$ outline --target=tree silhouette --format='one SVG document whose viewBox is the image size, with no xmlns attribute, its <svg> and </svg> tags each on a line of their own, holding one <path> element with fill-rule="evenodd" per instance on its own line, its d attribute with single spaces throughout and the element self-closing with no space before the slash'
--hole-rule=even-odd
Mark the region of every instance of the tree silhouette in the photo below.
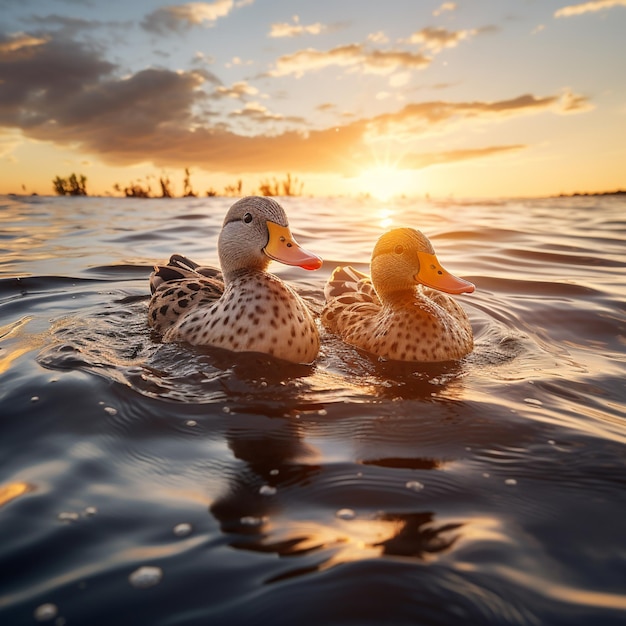
<svg viewBox="0 0 626 626">
<path fill-rule="evenodd" d="M 55 192 L 58 195 L 87 196 L 86 186 L 87 178 L 82 174 L 78 178 L 74 172 L 66 179 L 58 176 L 52 181 Z"/>
</svg>

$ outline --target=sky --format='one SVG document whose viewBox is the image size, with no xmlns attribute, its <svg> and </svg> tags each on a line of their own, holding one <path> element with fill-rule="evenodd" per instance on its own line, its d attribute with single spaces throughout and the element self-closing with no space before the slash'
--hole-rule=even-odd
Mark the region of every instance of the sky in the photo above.
<svg viewBox="0 0 626 626">
<path fill-rule="evenodd" d="M 169 178 L 175 195 L 182 194 L 185 167 L 195 193 L 223 192 L 241 182 L 243 194 L 257 193 L 261 182 L 284 179 L 288 172 L 304 195 L 370 195 L 384 200 L 397 195 L 440 197 L 528 197 L 626 189 L 626 0 L 314 0 L 217 0 L 185 3 L 145 0 L 0 0 L 0 193 L 52 194 L 55 176 L 85 175 L 89 195 L 110 195 L 138 180 L 158 193 L 160 177 Z"/>
</svg>

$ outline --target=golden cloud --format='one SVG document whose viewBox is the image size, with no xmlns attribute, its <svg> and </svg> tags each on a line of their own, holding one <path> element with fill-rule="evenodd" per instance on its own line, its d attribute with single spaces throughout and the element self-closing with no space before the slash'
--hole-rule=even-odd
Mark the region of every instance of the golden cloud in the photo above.
<svg viewBox="0 0 626 626">
<path fill-rule="evenodd" d="M 626 0 L 591 0 L 587 2 L 566 6 L 558 10 L 554 13 L 554 17 L 558 18 L 563 17 L 570 17 L 575 15 L 579 15 L 591 12 L 595 12 L 619 6 L 626 6 Z"/>
<path fill-rule="evenodd" d="M 301 77 L 306 72 L 318 70 L 333 66 L 352 68 L 367 73 L 374 73 L 387 74 L 397 70 L 410 68 L 419 69 L 427 66 L 432 62 L 430 58 L 420 54 L 402 51 L 394 51 L 368 50 L 361 44 L 350 44 L 323 51 L 310 48 L 280 57 L 277 61 L 275 69 L 268 73 L 274 77 L 290 75 Z"/>
</svg>

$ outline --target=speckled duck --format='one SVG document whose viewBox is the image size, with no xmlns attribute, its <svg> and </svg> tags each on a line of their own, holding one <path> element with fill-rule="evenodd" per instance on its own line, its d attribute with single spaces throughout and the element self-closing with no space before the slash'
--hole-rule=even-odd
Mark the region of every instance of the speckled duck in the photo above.
<svg viewBox="0 0 626 626">
<path fill-rule="evenodd" d="M 475 285 L 449 273 L 441 266 L 427 237 L 413 228 L 398 228 L 381 235 L 373 251 L 371 262 L 371 278 L 351 267 L 339 267 L 334 270 L 325 287 L 326 304 L 322 312 L 322 324 L 346 342 L 374 355 L 392 360 L 423 362 L 440 362 L 460 359 L 473 350 L 473 333 L 467 314 L 454 299 L 442 292 L 453 294 L 472 293 Z"/>
<path fill-rule="evenodd" d="M 239 200 L 227 211 L 218 240 L 218 252 L 221 270 L 201 266 L 179 255 L 173 255 L 167 265 L 156 267 L 150 278 L 152 296 L 148 313 L 149 324 L 168 342 L 183 341 L 190 344 L 212 346 L 239 352 L 261 352 L 295 363 L 311 363 L 319 352 L 319 334 L 314 320 L 306 304 L 294 290 L 267 270 L 271 260 L 312 270 L 320 268 L 323 260 L 298 245 L 290 231 L 286 214 L 280 205 L 271 198 L 251 196 Z"/>
</svg>

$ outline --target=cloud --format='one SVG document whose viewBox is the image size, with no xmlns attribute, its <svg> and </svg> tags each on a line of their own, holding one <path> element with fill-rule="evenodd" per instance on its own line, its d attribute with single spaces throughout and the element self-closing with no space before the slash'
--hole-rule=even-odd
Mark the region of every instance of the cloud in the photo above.
<svg viewBox="0 0 626 626">
<path fill-rule="evenodd" d="M 86 43 L 53 39 L 35 43 L 26 35 L 0 38 L 0 126 L 36 140 L 72 146 L 109 164 L 128 165 L 149 161 L 158 167 L 193 167 L 229 173 L 278 171 L 353 173 L 371 160 L 371 144 L 382 139 L 409 143 L 429 134 L 449 132 L 462 125 L 486 124 L 531 114 L 569 114 L 588 110 L 592 106 L 585 97 L 567 90 L 559 94 L 540 97 L 529 94 L 506 100 L 454 102 L 442 100 L 407 104 L 397 111 L 307 131 L 305 120 L 270 111 L 258 102 L 250 102 L 232 113 L 204 109 L 208 104 L 218 102 L 206 92 L 207 77 L 199 71 L 173 71 L 161 68 L 146 69 L 121 78 L 116 75 L 120 68 L 102 59 L 102 52 Z M 440 160 L 482 158 L 488 149 L 413 157 L 413 166 Z M 253 89 L 244 81 L 225 87 L 217 84 L 214 94 L 242 99 L 253 95 Z M 374 64 L 377 57 L 357 46 L 343 51 L 349 68 L 355 57 L 362 63 Z M 389 64 L 395 67 L 407 60 L 401 55 Z M 277 130 L 298 123 L 300 130 Z M 244 125 L 246 133 L 238 133 L 232 129 Z M 219 114 L 221 122 L 210 123 Z"/>
<path fill-rule="evenodd" d="M 587 2 L 566 6 L 558 10 L 554 13 L 554 17 L 558 18 L 562 17 L 566 17 L 604 10 L 620 6 L 626 6 L 626 0 L 591 0 Z"/>
<path fill-rule="evenodd" d="M 382 31 L 378 31 L 368 35 L 367 40 L 373 43 L 379 44 L 384 43 L 388 43 L 389 39 L 387 35 Z"/>
<path fill-rule="evenodd" d="M 475 29 L 471 30 L 449 31 L 445 28 L 433 27 L 427 27 L 409 36 L 407 43 L 416 43 L 423 44 L 424 48 L 435 53 L 440 52 L 442 49 L 456 47 L 459 42 L 472 36 L 478 32 Z"/>
<path fill-rule="evenodd" d="M 482 148 L 466 149 L 420 154 L 413 153 L 404 156 L 400 164 L 402 168 L 409 169 L 422 169 L 430 166 L 450 163 L 462 161 L 480 159 L 519 151 L 529 148 L 524 144 L 513 144 L 515 145 L 491 146 Z"/>
<path fill-rule="evenodd" d="M 449 11 L 453 11 L 457 9 L 457 4 L 454 2 L 444 2 L 439 8 L 433 11 L 433 16 L 438 16 L 445 12 Z"/>
<path fill-rule="evenodd" d="M 252 96 L 258 94 L 259 90 L 253 86 L 244 81 L 240 81 L 233 83 L 230 87 L 218 86 L 215 91 L 216 97 L 226 97 L 234 99 L 242 99 L 246 96 Z"/>
<path fill-rule="evenodd" d="M 203 2 L 194 2 L 185 4 L 162 7 L 147 15 L 140 25 L 147 31 L 163 35 L 169 32 L 181 33 L 192 27 L 206 23 L 211 26 L 220 18 L 228 15 L 234 6 L 233 0 L 215 0 L 211 3 Z"/>
<path fill-rule="evenodd" d="M 318 70 L 333 66 L 348 68 L 365 73 L 389 74 L 399 69 L 420 69 L 429 65 L 432 59 L 421 54 L 396 50 L 369 50 L 360 44 L 350 44 L 323 51 L 310 48 L 298 51 L 292 54 L 283 56 L 277 59 L 275 69 L 268 74 L 275 77 L 294 74 L 297 78 L 303 76 L 306 72 Z"/>
<path fill-rule="evenodd" d="M 289 38 L 301 36 L 306 34 L 317 35 L 325 31 L 327 27 L 319 22 L 308 25 L 300 25 L 298 16 L 293 16 L 294 24 L 284 23 L 276 23 L 271 25 L 271 29 L 269 36 L 273 38 Z"/>
<path fill-rule="evenodd" d="M 0 55 L 7 60 L 10 60 L 11 56 L 22 55 L 29 55 L 33 46 L 38 46 L 44 44 L 48 41 L 46 38 L 36 37 L 21 32 L 8 35 L 0 35 Z"/>
<path fill-rule="evenodd" d="M 436 101 L 408 104 L 401 111 L 378 116 L 367 122 L 365 136 L 366 140 L 374 141 L 383 138 L 407 142 L 413 140 L 416 135 L 425 135 L 443 132 L 463 123 L 498 121 L 535 113 L 548 112 L 564 114 L 585 112 L 593 108 L 585 97 L 567 91 L 560 95 L 541 98 L 528 94 L 511 99 L 492 102 L 454 102 Z"/>
</svg>

